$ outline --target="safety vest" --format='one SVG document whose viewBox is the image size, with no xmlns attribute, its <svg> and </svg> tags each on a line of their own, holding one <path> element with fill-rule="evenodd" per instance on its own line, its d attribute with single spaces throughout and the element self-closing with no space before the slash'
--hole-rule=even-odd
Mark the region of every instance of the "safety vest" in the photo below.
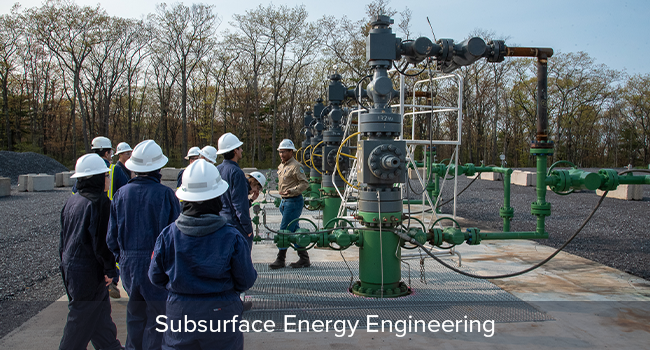
<svg viewBox="0 0 650 350">
<path fill-rule="evenodd" d="M 109 174 L 109 181 L 110 179 L 109 189 L 107 193 L 108 198 L 112 201 L 113 200 L 114 190 L 114 179 L 113 177 L 115 165 L 114 164 L 110 164 L 109 169 L 110 169 Z"/>
</svg>

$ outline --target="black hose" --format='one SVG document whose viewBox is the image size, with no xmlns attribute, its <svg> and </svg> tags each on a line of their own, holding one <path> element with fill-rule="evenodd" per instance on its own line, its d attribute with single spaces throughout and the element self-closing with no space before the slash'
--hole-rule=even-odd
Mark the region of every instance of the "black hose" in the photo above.
<svg viewBox="0 0 650 350">
<path fill-rule="evenodd" d="M 480 279 L 498 279 L 518 276 L 536 269 L 544 265 L 558 254 L 577 236 L 590 220 L 600 206 L 609 191 L 605 191 L 599 201 L 590 214 L 575 233 L 559 248 L 551 255 L 539 263 L 529 268 L 515 273 L 490 276 L 484 276 L 472 274 L 458 269 L 446 263 L 442 260 L 431 253 L 428 249 L 424 249 L 432 258 L 445 267 L 449 268 L 453 271 L 469 277 Z M 416 244 L 422 248 L 426 248 L 426 247 L 412 238 L 405 236 L 410 239 L 409 242 Z M 405 239 L 401 235 L 400 238 Z"/>
</svg>

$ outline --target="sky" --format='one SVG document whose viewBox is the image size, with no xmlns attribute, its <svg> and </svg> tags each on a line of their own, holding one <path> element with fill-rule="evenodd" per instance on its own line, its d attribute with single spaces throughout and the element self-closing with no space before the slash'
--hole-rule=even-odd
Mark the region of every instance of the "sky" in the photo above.
<svg viewBox="0 0 650 350">
<path fill-rule="evenodd" d="M 436 39 L 449 38 L 459 42 L 477 30 L 494 33 L 496 38 L 506 38 L 506 46 L 551 47 L 557 53 L 585 51 L 594 59 L 596 64 L 606 64 L 609 68 L 632 74 L 650 74 L 650 67 L 647 63 L 650 56 L 650 0 L 548 0 L 544 1 L 522 0 L 473 0 L 453 1 L 417 0 L 412 2 L 391 0 L 388 5 L 399 12 L 408 7 L 412 12 L 412 34 L 433 38 L 427 19 L 431 21 Z M 347 0 L 310 1 L 285 0 L 272 3 L 277 6 L 284 5 L 291 7 L 304 4 L 309 14 L 309 19 L 314 21 L 325 15 L 359 20 L 366 18 L 365 7 L 371 1 Z M 75 0 L 76 4 L 93 6 L 99 3 L 110 15 L 138 19 L 154 12 L 158 1 L 142 0 Z M 234 14 L 243 14 L 261 4 L 265 6 L 271 2 L 205 0 L 196 2 L 215 5 L 215 11 L 223 21 L 219 31 L 228 28 Z M 15 0 L 5 0 L 0 3 L 0 14 L 8 14 Z M 41 6 L 42 0 L 23 0 L 18 2 L 25 8 Z M 396 32 L 399 15 L 395 15 L 395 28 Z M 187 6 L 193 2 L 183 1 Z"/>
</svg>

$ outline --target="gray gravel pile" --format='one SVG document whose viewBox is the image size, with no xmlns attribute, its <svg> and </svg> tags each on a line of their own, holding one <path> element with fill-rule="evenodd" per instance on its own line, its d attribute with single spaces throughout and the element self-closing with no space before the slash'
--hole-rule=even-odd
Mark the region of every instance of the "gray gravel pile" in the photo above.
<svg viewBox="0 0 650 350">
<path fill-rule="evenodd" d="M 572 242 L 566 247 L 565 251 L 638 276 L 650 281 L 650 242 L 647 238 L 650 234 L 650 185 L 645 185 L 644 190 L 644 197 L 642 201 L 628 201 L 606 197 L 591 220 Z M 593 191 L 582 191 L 565 196 L 558 195 L 548 190 L 546 200 L 551 203 L 552 215 L 546 218 L 546 228 L 549 233 L 549 238 L 538 242 L 558 249 L 577 230 L 599 201 L 600 197 Z M 473 222 L 476 226 L 494 230 L 502 230 L 502 220 L 499 216 L 499 210 L 503 205 L 503 181 L 477 180 L 462 194 L 458 197 L 457 215 Z M 536 226 L 536 217 L 530 213 L 530 204 L 536 200 L 535 188 L 511 185 L 511 206 L 516 210 L 511 225 L 511 231 L 534 231 Z M 452 196 L 453 182 L 449 181 L 445 186 L 442 202 Z M 464 188 L 472 181 L 461 175 L 458 180 L 458 191 Z M 452 213 L 454 204 L 450 203 L 442 207 L 442 213 Z M 421 191 L 418 183 L 413 183 L 414 190 Z M 586 169 L 592 171 L 597 169 Z"/>
<path fill-rule="evenodd" d="M 0 151 L 0 177 L 9 177 L 13 185 L 17 184 L 17 180 L 19 175 L 31 173 L 45 173 L 53 175 L 60 172 L 65 172 L 69 170 L 59 162 L 47 156 L 41 154 L 30 152 L 21 153 L 6 151 Z"/>
<path fill-rule="evenodd" d="M 17 326 L 23 323 L 42 309 L 66 293 L 59 270 L 59 261 L 58 249 L 60 233 L 60 210 L 71 193 L 70 188 L 59 188 L 49 192 L 18 192 L 14 189 L 9 197 L 0 198 L 0 216 L 2 220 L 0 227 L 0 320 L 0 338 Z"/>
</svg>

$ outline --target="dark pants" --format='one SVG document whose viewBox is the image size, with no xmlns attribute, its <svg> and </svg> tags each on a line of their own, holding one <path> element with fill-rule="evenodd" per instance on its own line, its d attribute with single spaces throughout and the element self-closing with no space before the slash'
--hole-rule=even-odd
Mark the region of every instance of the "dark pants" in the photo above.
<svg viewBox="0 0 650 350">
<path fill-rule="evenodd" d="M 152 284 L 147 275 L 150 259 L 149 257 L 145 258 L 132 256 L 120 263 L 122 282 L 129 296 L 129 300 L 127 306 L 127 339 L 125 345 L 126 349 L 161 349 L 163 333 L 156 331 L 156 317 L 165 314 L 165 302 L 167 298 L 167 290 L 156 287 Z"/>
<path fill-rule="evenodd" d="M 215 300 L 205 299 L 200 301 L 196 300 L 181 300 L 171 293 L 166 308 L 168 329 L 165 333 L 162 350 L 199 350 L 203 349 L 240 350 L 244 349 L 244 342 L 243 333 L 239 331 L 239 324 L 243 310 L 241 300 Z M 237 315 L 235 330 L 230 322 L 223 328 L 224 320 L 231 320 Z M 217 330 L 219 322 L 221 327 L 218 332 L 211 332 L 210 320 L 212 323 L 212 330 Z M 185 317 L 195 323 L 188 323 L 186 333 Z M 198 332 L 202 327 L 208 328 L 206 332 Z M 197 323 L 203 321 L 202 325 Z"/>
<path fill-rule="evenodd" d="M 89 342 L 97 349 L 107 350 L 120 349 L 121 345 L 117 337 L 117 329 L 111 317 L 111 306 L 106 286 L 102 279 L 98 281 L 97 273 L 80 266 L 75 267 L 69 265 L 61 268 L 64 282 L 69 300 L 67 320 L 59 348 L 75 350 L 80 349 L 86 349 Z"/>
</svg>

